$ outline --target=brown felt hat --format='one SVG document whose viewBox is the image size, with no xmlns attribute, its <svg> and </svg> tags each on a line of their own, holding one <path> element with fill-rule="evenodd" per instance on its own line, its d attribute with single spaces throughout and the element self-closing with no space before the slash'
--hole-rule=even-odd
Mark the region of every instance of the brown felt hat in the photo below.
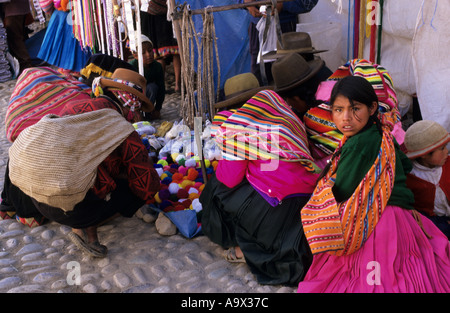
<svg viewBox="0 0 450 313">
<path fill-rule="evenodd" d="M 450 141 L 450 136 L 447 130 L 442 126 L 438 123 L 430 120 L 421 120 L 416 122 L 407 129 L 404 142 L 407 151 L 406 155 L 411 159 L 423 156 L 442 146 L 446 144 Z"/>
<path fill-rule="evenodd" d="M 277 51 L 271 51 L 262 56 L 264 60 L 280 58 L 290 53 L 311 54 L 320 53 L 328 50 L 316 50 L 312 45 L 311 37 L 308 33 L 304 32 L 290 32 L 281 34 L 281 41 L 282 47 L 277 40 Z"/>
<path fill-rule="evenodd" d="M 145 112 L 151 112 L 154 108 L 154 104 L 150 100 L 145 94 L 147 82 L 144 76 L 141 75 L 135 71 L 127 69 L 122 68 L 118 68 L 112 74 L 111 78 L 100 78 L 100 85 L 103 87 L 111 87 L 123 90 L 133 94 L 137 96 L 142 101 L 142 105 L 141 109 Z"/>
<path fill-rule="evenodd" d="M 243 73 L 232 77 L 226 80 L 224 87 L 225 100 L 218 102 L 214 105 L 214 108 L 219 109 L 236 106 L 244 103 L 252 97 L 258 92 L 265 89 L 273 89 L 273 86 L 260 86 L 259 82 L 255 75 L 251 73 Z"/>
<path fill-rule="evenodd" d="M 275 91 L 277 92 L 290 90 L 302 84 L 314 76 L 324 65 L 323 60 L 317 59 L 307 62 L 300 54 L 294 53 L 290 53 L 281 58 L 276 60 L 272 65 L 272 74 L 275 86 Z"/>
</svg>

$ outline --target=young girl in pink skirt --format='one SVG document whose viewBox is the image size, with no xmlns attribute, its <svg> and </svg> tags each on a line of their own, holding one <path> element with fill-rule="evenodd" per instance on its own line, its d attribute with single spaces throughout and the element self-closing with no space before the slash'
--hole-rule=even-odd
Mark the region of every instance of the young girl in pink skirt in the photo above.
<svg viewBox="0 0 450 313">
<path fill-rule="evenodd" d="M 373 88 L 366 79 L 355 76 L 348 76 L 337 82 L 333 89 L 330 100 L 333 121 L 344 136 L 323 173 L 310 200 L 301 211 L 302 224 L 313 255 L 313 262 L 303 281 L 299 283 L 298 292 L 304 293 L 311 292 L 360 292 L 364 293 L 383 292 L 450 292 L 450 242 L 433 223 L 413 209 L 414 197 L 406 185 L 406 175 L 412 168 L 411 162 L 400 149 L 391 132 L 393 123 L 390 117 L 394 112 L 378 113 L 378 100 Z"/>
</svg>

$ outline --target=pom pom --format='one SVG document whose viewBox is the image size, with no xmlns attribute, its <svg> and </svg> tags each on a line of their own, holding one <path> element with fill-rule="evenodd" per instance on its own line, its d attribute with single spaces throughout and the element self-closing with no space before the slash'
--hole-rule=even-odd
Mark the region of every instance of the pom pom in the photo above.
<svg viewBox="0 0 450 313">
<path fill-rule="evenodd" d="M 161 203 L 162 201 L 159 197 L 159 192 L 155 194 L 154 198 L 157 203 Z"/>
<path fill-rule="evenodd" d="M 196 182 L 194 185 L 194 189 L 195 187 L 198 191 L 200 187 L 200 186 L 204 184 L 201 182 Z"/>
<path fill-rule="evenodd" d="M 199 174 L 197 170 L 193 168 L 189 168 L 188 170 L 186 179 L 193 181 L 197 178 Z"/>
<path fill-rule="evenodd" d="M 173 202 L 177 202 L 178 200 L 178 198 L 176 194 L 171 194 L 169 198 L 169 200 Z"/>
<path fill-rule="evenodd" d="M 163 180 L 168 177 L 167 173 L 164 172 L 160 175 L 160 179 Z"/>
<path fill-rule="evenodd" d="M 172 173 L 169 171 L 165 170 L 164 172 L 167 176 L 168 177 L 172 177 Z"/>
<path fill-rule="evenodd" d="M 186 188 L 188 186 L 193 186 L 194 184 L 194 182 L 192 182 L 194 181 L 184 180 L 179 184 L 181 188 Z"/>
<path fill-rule="evenodd" d="M 201 211 L 202 209 L 202 205 L 198 198 L 197 198 L 192 201 L 192 205 L 193 211 L 194 209 L 197 213 Z"/>
<path fill-rule="evenodd" d="M 184 176 L 180 173 L 174 173 L 172 176 L 172 181 L 175 182 L 180 183 L 183 179 Z"/>
<path fill-rule="evenodd" d="M 205 161 L 205 167 L 208 168 L 211 166 L 211 162 L 207 159 L 205 159 L 204 163 Z"/>
<path fill-rule="evenodd" d="M 156 171 L 161 178 L 162 173 L 163 174 L 164 173 L 162 168 L 155 168 Z"/>
<path fill-rule="evenodd" d="M 199 198 L 199 194 L 197 193 L 190 193 L 188 198 L 192 200 Z"/>
<path fill-rule="evenodd" d="M 189 193 L 184 189 L 179 189 L 177 193 L 178 200 L 179 199 L 187 199 L 189 197 Z"/>
<path fill-rule="evenodd" d="M 163 165 L 163 169 L 166 173 L 166 171 L 169 172 L 170 168 L 170 166 L 169 165 L 165 165 L 164 167 Z"/>
<path fill-rule="evenodd" d="M 181 203 L 174 206 L 174 211 L 180 211 L 185 210 L 185 208 Z"/>
<path fill-rule="evenodd" d="M 190 187 L 192 188 L 189 188 L 188 192 L 189 194 L 196 193 L 198 194 L 199 192 L 196 188 Z"/>
<path fill-rule="evenodd" d="M 186 175 L 188 169 L 184 166 L 179 166 L 178 171 L 178 172 L 184 176 Z"/>
<path fill-rule="evenodd" d="M 164 189 L 159 191 L 159 197 L 162 201 L 167 200 L 168 200 L 170 196 L 170 191 L 168 189 Z"/>
<path fill-rule="evenodd" d="M 169 184 L 168 189 L 171 194 L 176 194 L 180 188 L 180 185 L 179 187 L 178 183 L 173 182 Z"/>
<path fill-rule="evenodd" d="M 184 199 L 186 200 L 183 200 L 180 202 L 184 207 L 185 208 L 187 209 L 190 208 L 191 204 L 192 204 L 192 200 L 188 199 Z"/>
<path fill-rule="evenodd" d="M 216 160 L 212 162 L 212 165 L 215 172 L 216 170 L 218 165 L 218 161 Z"/>
<path fill-rule="evenodd" d="M 197 164 L 196 163 L 195 159 L 191 159 L 193 158 L 186 160 L 185 165 L 185 166 L 189 168 L 190 167 L 196 167 Z"/>
<path fill-rule="evenodd" d="M 168 164 L 168 162 L 166 160 L 162 159 L 158 161 L 157 164 L 159 164 L 163 166 L 167 166 Z"/>
<path fill-rule="evenodd" d="M 205 187 L 205 184 L 202 184 L 198 189 L 200 193 L 202 192 Z"/>
<path fill-rule="evenodd" d="M 161 202 L 159 206 L 160 209 L 163 210 L 169 206 L 172 206 L 172 204 L 169 200 L 165 200 Z"/>
<path fill-rule="evenodd" d="M 172 153 L 171 155 L 172 161 L 173 159 L 176 163 L 178 157 L 179 157 L 180 154 L 175 152 L 176 153 Z"/>
<path fill-rule="evenodd" d="M 166 177 L 160 181 L 162 182 L 160 183 L 167 185 L 169 185 L 172 181 L 171 177 Z"/>
<path fill-rule="evenodd" d="M 172 167 L 168 170 L 172 175 L 176 173 L 177 173 L 177 169 L 176 168 L 172 168 Z"/>
</svg>

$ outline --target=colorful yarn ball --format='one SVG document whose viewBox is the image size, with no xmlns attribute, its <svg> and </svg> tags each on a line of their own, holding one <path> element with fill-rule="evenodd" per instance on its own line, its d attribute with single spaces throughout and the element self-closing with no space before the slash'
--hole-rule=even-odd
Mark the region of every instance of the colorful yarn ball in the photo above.
<svg viewBox="0 0 450 313">
<path fill-rule="evenodd" d="M 197 178 L 199 174 L 197 170 L 193 168 L 189 168 L 187 172 L 186 180 L 187 179 L 193 181 Z"/>
<path fill-rule="evenodd" d="M 177 172 L 178 173 L 174 173 L 172 176 L 172 180 L 173 182 L 177 182 L 178 183 L 182 181 L 184 176 L 181 173 Z"/>
<path fill-rule="evenodd" d="M 181 188 L 185 188 L 189 186 L 193 186 L 195 183 L 192 181 L 188 180 L 184 180 L 179 184 Z"/>
<path fill-rule="evenodd" d="M 196 188 L 192 187 L 190 188 L 189 188 L 188 192 L 189 194 L 196 193 L 198 194 L 199 192 Z"/>
<path fill-rule="evenodd" d="M 164 173 L 162 168 L 155 168 L 156 171 L 161 178 L 162 173 L 163 174 Z"/>
<path fill-rule="evenodd" d="M 202 210 L 202 205 L 198 198 L 196 198 L 192 200 L 192 206 L 191 204 L 192 209 L 196 211 L 197 213 Z"/>
<path fill-rule="evenodd" d="M 189 196 L 188 190 L 187 192 L 186 190 L 181 188 L 181 189 L 178 190 L 177 195 L 178 199 L 187 199 Z"/>
<path fill-rule="evenodd" d="M 160 183 L 164 184 L 169 185 L 172 181 L 171 177 L 166 177 L 160 181 L 162 182 Z"/>
<path fill-rule="evenodd" d="M 190 193 L 188 198 L 192 200 L 199 198 L 199 194 L 197 193 Z"/>
<path fill-rule="evenodd" d="M 172 204 L 169 200 L 165 200 L 163 201 L 159 204 L 159 208 L 162 210 L 163 210 L 169 206 L 172 206 Z"/>
<path fill-rule="evenodd" d="M 193 158 L 186 160 L 185 165 L 185 166 L 189 168 L 190 167 L 196 167 L 197 163 L 195 160 L 196 159 L 191 159 Z"/>
<path fill-rule="evenodd" d="M 163 201 L 169 199 L 170 195 L 170 191 L 168 189 L 164 189 L 159 191 L 159 198 Z"/>
<path fill-rule="evenodd" d="M 192 204 L 192 200 L 190 199 L 184 199 L 186 200 L 179 201 L 184 207 L 185 208 L 187 209 L 190 208 L 191 204 Z"/>
<path fill-rule="evenodd" d="M 176 161 L 180 154 L 175 152 L 176 153 L 172 153 L 171 156 L 172 160 Z"/>
<path fill-rule="evenodd" d="M 178 172 L 184 176 L 185 176 L 188 170 L 186 167 L 181 165 L 180 167 L 179 165 Z"/>
<path fill-rule="evenodd" d="M 185 210 L 184 204 L 183 206 L 181 203 L 174 206 L 174 211 L 181 211 Z"/>
<path fill-rule="evenodd" d="M 162 159 L 161 159 L 156 163 L 162 165 L 164 168 L 164 166 L 168 166 L 168 162 L 166 160 Z"/>
<path fill-rule="evenodd" d="M 168 189 L 171 194 L 176 194 L 180 189 L 180 185 L 179 187 L 178 183 L 173 182 L 169 184 Z"/>
</svg>

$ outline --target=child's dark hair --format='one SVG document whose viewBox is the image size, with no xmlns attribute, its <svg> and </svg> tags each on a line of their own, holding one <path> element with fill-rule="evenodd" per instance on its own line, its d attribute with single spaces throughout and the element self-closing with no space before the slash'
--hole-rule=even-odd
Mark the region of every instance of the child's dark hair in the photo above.
<svg viewBox="0 0 450 313">
<path fill-rule="evenodd" d="M 362 77 L 356 76 L 347 76 L 337 82 L 333 88 L 331 94 L 330 99 L 330 103 L 331 107 L 338 96 L 342 96 L 348 99 L 352 107 L 354 106 L 354 101 L 356 101 L 367 106 L 370 109 L 375 101 L 378 108 L 378 97 L 369 81 Z M 381 124 L 378 118 L 378 109 L 374 113 L 369 119 L 369 123 L 371 122 L 376 124 L 381 134 L 382 133 Z"/>
<path fill-rule="evenodd" d="M 367 106 L 370 109 L 375 101 L 378 108 L 378 99 L 378 98 L 371 84 L 365 78 L 357 76 L 346 76 L 335 84 L 332 90 L 330 98 L 330 103 L 331 107 L 338 96 L 342 96 L 348 99 L 352 107 L 356 104 L 353 103 L 356 101 Z M 340 155 L 342 146 L 333 153 L 332 157 L 319 176 L 318 181 L 325 176 L 329 169 L 334 158 Z M 378 109 L 369 118 L 368 124 L 376 124 L 381 135 L 382 131 L 381 123 L 378 117 Z M 356 115 L 355 118 L 359 118 Z"/>
</svg>

